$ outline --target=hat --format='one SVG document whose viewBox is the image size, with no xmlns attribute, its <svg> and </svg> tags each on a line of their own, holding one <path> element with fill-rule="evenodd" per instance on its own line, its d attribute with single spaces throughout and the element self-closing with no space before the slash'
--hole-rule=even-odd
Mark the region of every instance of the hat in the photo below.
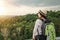
<svg viewBox="0 0 60 40">
<path fill-rule="evenodd" d="M 46 16 L 47 12 L 47 11 L 42 10 L 44 11 L 39 10 L 39 12 L 37 12 L 44 16 Z"/>
</svg>

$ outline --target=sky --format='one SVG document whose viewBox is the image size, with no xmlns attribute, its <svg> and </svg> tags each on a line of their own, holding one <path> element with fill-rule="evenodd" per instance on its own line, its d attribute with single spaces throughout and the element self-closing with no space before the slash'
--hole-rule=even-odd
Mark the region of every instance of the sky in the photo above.
<svg viewBox="0 0 60 40">
<path fill-rule="evenodd" d="M 47 10 L 60 10 L 60 0 L 0 0 L 0 15 L 24 15 L 33 13 L 37 13 L 40 9 L 41 10 L 45 12 Z"/>
</svg>

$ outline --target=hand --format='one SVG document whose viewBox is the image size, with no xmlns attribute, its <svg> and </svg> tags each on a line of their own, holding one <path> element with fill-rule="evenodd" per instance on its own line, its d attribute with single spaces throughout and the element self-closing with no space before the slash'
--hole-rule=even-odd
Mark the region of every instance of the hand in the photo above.
<svg viewBox="0 0 60 40">
<path fill-rule="evenodd" d="M 36 39 L 31 39 L 34 40 Z"/>
<path fill-rule="evenodd" d="M 35 40 L 35 36 L 31 38 L 33 39 L 31 40 Z"/>
<path fill-rule="evenodd" d="M 35 38 L 31 39 L 34 40 L 35 40 Z"/>
</svg>

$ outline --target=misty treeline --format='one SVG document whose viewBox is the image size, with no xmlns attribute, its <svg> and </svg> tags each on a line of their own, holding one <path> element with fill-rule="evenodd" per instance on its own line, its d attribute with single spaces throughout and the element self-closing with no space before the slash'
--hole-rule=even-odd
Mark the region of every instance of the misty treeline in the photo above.
<svg viewBox="0 0 60 40">
<path fill-rule="evenodd" d="M 0 19 L 0 40 L 20 40 L 31 39 L 32 37 L 34 25 L 37 18 L 38 18 L 36 14 L 32 13 L 34 14 L 29 14 L 21 16 L 16 16 L 5 19 Z M 60 36 L 60 11 L 47 11 L 47 18 L 51 19 L 51 21 L 55 24 L 56 36 Z"/>
</svg>

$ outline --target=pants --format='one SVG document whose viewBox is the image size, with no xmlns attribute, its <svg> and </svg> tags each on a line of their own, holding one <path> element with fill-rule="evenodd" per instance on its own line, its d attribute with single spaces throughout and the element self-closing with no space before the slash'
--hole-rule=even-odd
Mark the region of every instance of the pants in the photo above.
<svg viewBox="0 0 60 40">
<path fill-rule="evenodd" d="M 36 35 L 35 40 L 47 40 L 47 36 L 43 35 Z"/>
</svg>

